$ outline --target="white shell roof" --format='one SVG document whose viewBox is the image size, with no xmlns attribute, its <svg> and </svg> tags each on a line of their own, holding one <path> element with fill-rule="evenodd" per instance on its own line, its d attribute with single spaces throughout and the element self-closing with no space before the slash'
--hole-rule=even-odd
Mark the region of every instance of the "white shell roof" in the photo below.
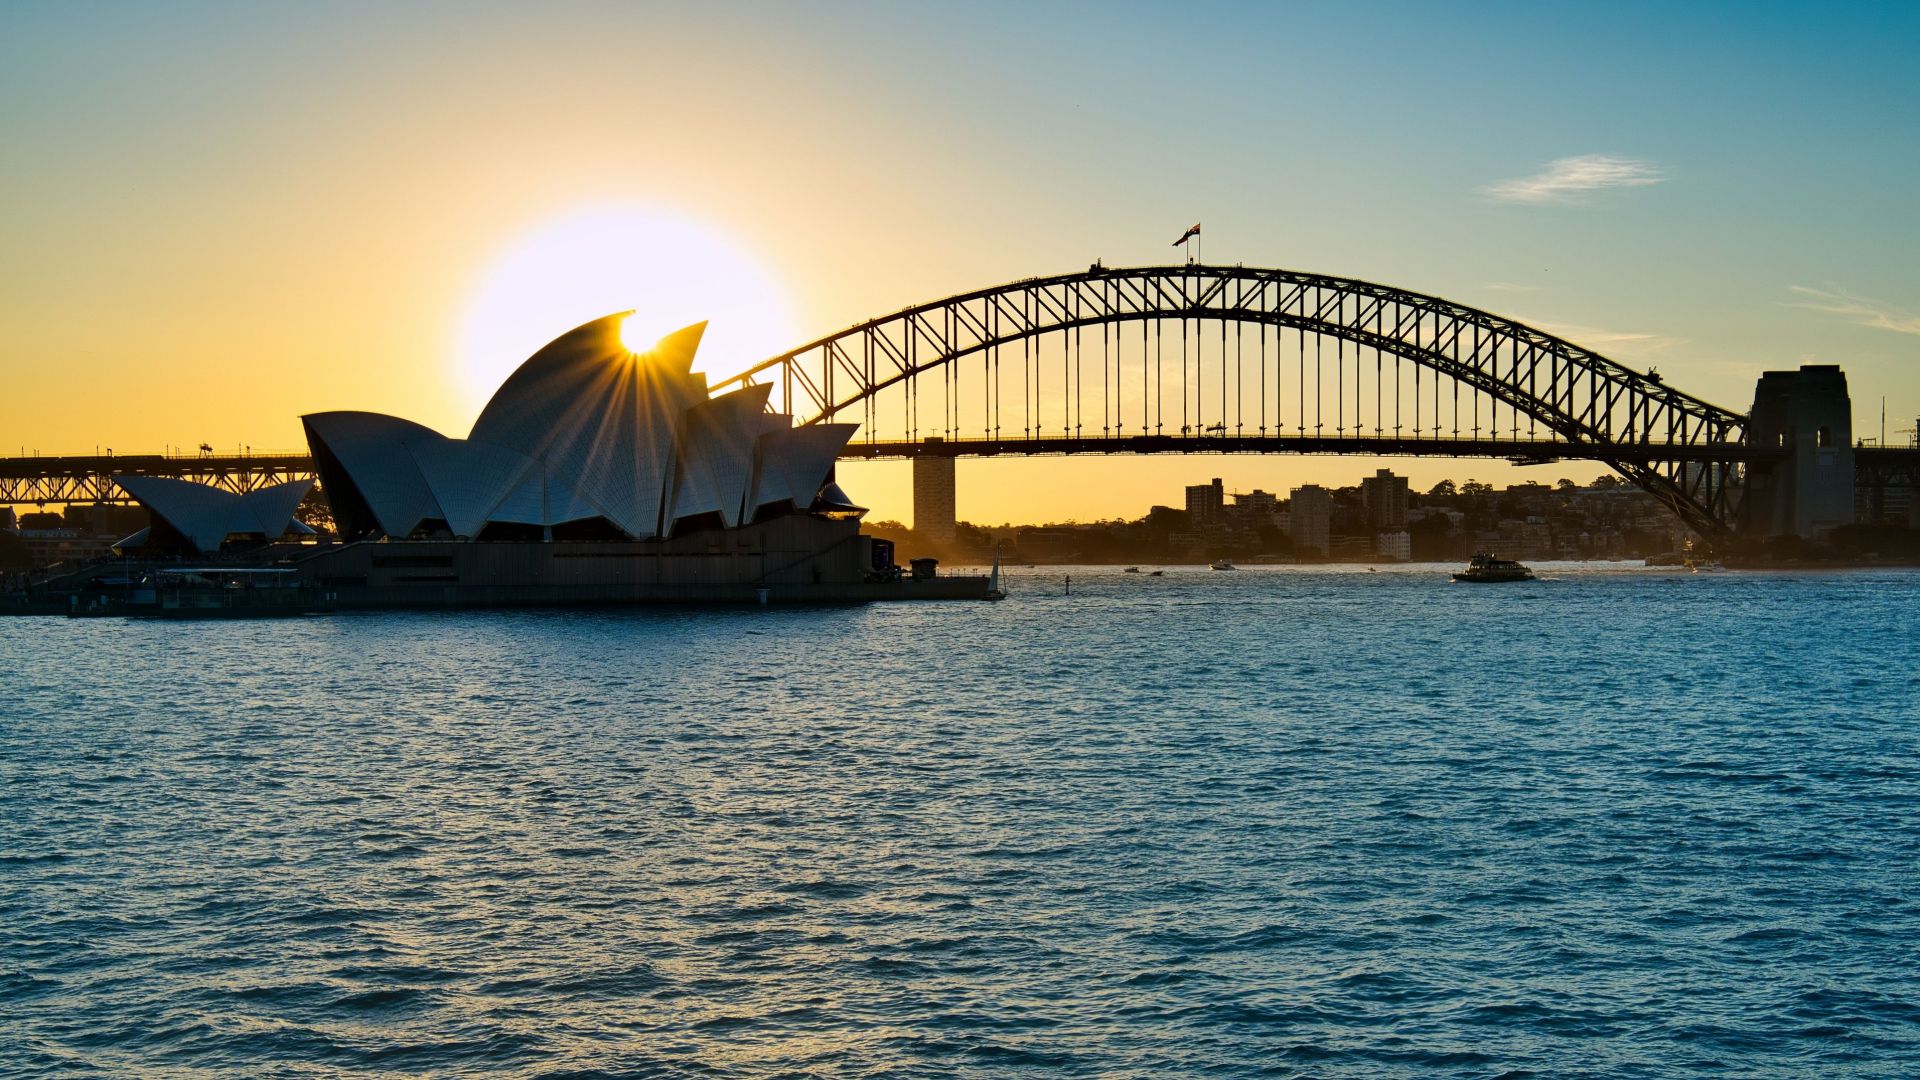
<svg viewBox="0 0 1920 1080">
<path fill-rule="evenodd" d="M 385 534 L 405 537 L 424 520 L 447 517 L 408 446 L 446 440 L 444 436 L 420 424 L 388 415 L 368 412 L 342 411 L 303 416 L 311 438 L 318 438 L 353 479 Z"/>
<path fill-rule="evenodd" d="M 451 440 L 437 435 L 431 440 L 411 440 L 406 444 L 420 474 L 432 494 L 451 532 L 458 536 L 476 537 L 500 504 L 530 475 L 538 479 L 535 461 L 511 449 L 479 442 Z"/>
<path fill-rule="evenodd" d="M 857 424 L 817 424 L 804 427 L 774 430 L 761 436 L 758 445 L 759 458 L 755 485 L 751 499 L 753 509 L 758 510 L 790 500 L 797 509 L 806 510 L 827 480 L 837 455 L 857 430 Z"/>
<path fill-rule="evenodd" d="M 478 417 L 467 440 L 452 439 L 410 421 L 364 412 L 319 413 L 305 417 L 310 435 L 346 471 L 386 535 L 406 536 L 426 520 L 443 520 L 456 536 L 476 537 L 490 521 L 549 526 L 601 516 L 635 539 L 661 537 L 679 519 L 715 512 L 727 528 L 745 524 L 760 508 L 788 501 L 803 510 L 809 507 L 857 424 L 826 424 L 791 430 L 789 417 L 767 413 L 769 386 L 750 386 L 710 400 L 704 376 L 690 370 L 706 325 L 702 322 L 669 335 L 647 352 L 633 353 L 620 340 L 624 313 L 590 322 L 563 335 L 533 355 L 505 381 Z"/>
<path fill-rule="evenodd" d="M 149 510 L 156 517 L 164 520 L 202 552 L 217 551 L 227 536 L 234 534 L 259 534 L 273 540 L 289 532 L 295 510 L 313 485 L 312 480 L 292 481 L 240 494 L 189 481 L 153 476 L 117 475 L 114 481 Z"/>
<path fill-rule="evenodd" d="M 536 353 L 506 380 L 476 420 L 469 439 L 510 447 L 545 463 L 551 478 L 563 481 L 578 497 L 633 538 L 649 538 L 661 534 L 662 502 L 674 473 L 676 436 L 687 408 L 706 400 L 705 378 L 689 371 L 706 323 L 697 324 L 672 334 L 647 353 L 631 353 L 621 341 L 622 314 L 599 319 L 569 332 Z"/>
<path fill-rule="evenodd" d="M 704 513 L 718 513 L 727 528 L 742 524 L 753 470 L 755 446 L 762 431 L 771 385 L 752 386 L 697 404 L 686 411 L 679 482 L 668 518 L 670 522 Z"/>
</svg>

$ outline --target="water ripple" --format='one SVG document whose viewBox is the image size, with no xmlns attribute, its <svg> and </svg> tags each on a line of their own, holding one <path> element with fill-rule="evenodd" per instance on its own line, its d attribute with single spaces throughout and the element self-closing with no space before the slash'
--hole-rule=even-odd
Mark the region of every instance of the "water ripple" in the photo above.
<svg viewBox="0 0 1920 1080">
<path fill-rule="evenodd" d="M 1079 567 L 1067 598 L 1054 570 L 1029 572 L 1003 605 L 348 616 L 243 624 L 0 619 L 0 876 L 0 1074 L 706 1076 L 1622 1076 L 1920 1075 L 1920 899 L 1918 574 L 1697 574 L 1558 567 L 1515 589 L 1452 588 L 1434 571 L 1173 571 L 1164 579 Z"/>
</svg>

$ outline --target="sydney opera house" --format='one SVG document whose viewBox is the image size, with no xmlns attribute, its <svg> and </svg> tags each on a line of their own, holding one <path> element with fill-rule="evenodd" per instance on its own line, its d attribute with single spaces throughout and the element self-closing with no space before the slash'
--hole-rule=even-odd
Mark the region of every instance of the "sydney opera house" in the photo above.
<svg viewBox="0 0 1920 1080">
<path fill-rule="evenodd" d="M 339 543 L 280 547 L 280 564 L 327 607 L 479 606 L 638 601 L 862 600 L 896 596 L 989 595 L 985 578 L 926 577 L 902 582 L 887 543 L 859 533 L 860 508 L 834 482 L 834 462 L 857 425 L 828 423 L 794 426 L 789 416 L 768 411 L 770 387 L 761 384 L 710 397 L 704 376 L 690 370 L 705 324 L 678 331 L 638 354 L 621 342 L 622 314 L 596 320 L 561 336 L 524 362 L 494 394 L 465 438 L 453 438 L 402 418 L 367 412 L 323 412 L 302 417 L 319 485 L 337 529 Z M 291 517 L 310 486 L 302 481 L 237 496 L 190 483 L 129 476 L 119 483 L 149 510 L 154 524 L 134 545 L 211 553 L 241 537 L 267 544 L 301 528 Z"/>
</svg>

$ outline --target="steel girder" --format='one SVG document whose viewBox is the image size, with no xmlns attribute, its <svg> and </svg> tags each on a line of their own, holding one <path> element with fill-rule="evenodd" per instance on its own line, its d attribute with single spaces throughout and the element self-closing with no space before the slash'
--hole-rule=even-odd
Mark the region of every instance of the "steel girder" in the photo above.
<svg viewBox="0 0 1920 1080">
<path fill-rule="evenodd" d="M 1854 449 L 1856 493 L 1865 500 L 1866 511 L 1865 520 L 1877 523 L 1885 518 L 1887 488 L 1907 489 L 1909 500 L 1920 496 L 1920 448 L 1901 448 L 1878 446 L 1861 446 Z"/>
<path fill-rule="evenodd" d="M 310 479 L 315 476 L 310 459 L 303 454 L 176 456 L 156 455 L 40 457 L 0 459 L 0 505 L 98 504 L 125 504 L 135 501 L 112 480 L 115 475 L 161 476 L 208 484 L 236 494 L 299 479 Z"/>
</svg>

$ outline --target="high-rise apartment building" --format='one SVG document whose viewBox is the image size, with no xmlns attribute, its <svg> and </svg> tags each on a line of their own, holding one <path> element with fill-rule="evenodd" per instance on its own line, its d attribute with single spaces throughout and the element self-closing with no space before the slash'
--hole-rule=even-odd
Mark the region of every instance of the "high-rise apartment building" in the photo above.
<svg viewBox="0 0 1920 1080">
<path fill-rule="evenodd" d="M 1366 507 L 1369 527 L 1374 531 L 1403 529 L 1408 525 L 1409 488 L 1408 479 L 1396 475 L 1387 469 L 1378 469 L 1372 477 L 1364 478 L 1361 483 L 1363 501 Z"/>
<path fill-rule="evenodd" d="M 955 458 L 943 456 L 921 456 L 913 459 L 912 466 L 914 530 L 924 536 L 939 541 L 953 541 L 957 536 L 955 498 Z"/>
<path fill-rule="evenodd" d="M 1329 552 L 1333 506 L 1332 492 L 1316 485 L 1305 485 L 1291 491 L 1288 524 L 1288 532 L 1296 551 L 1315 551 L 1324 556 Z"/>
<path fill-rule="evenodd" d="M 1209 485 L 1191 485 L 1186 487 L 1186 509 L 1188 513 L 1190 527 L 1198 527 L 1217 523 L 1223 520 L 1225 515 L 1225 496 L 1223 482 L 1220 478 L 1214 478 Z"/>
</svg>

